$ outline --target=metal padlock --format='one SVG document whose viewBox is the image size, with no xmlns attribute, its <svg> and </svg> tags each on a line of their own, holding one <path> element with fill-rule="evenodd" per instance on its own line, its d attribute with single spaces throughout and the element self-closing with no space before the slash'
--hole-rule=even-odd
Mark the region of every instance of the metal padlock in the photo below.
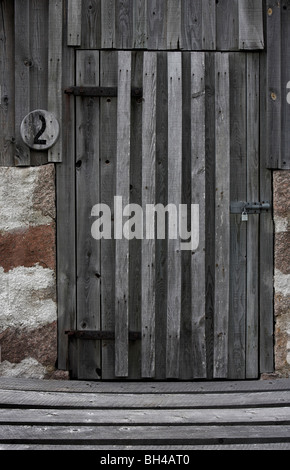
<svg viewBox="0 0 290 470">
<path fill-rule="evenodd" d="M 245 208 L 242 213 L 242 222 L 247 222 L 248 220 L 248 214 Z"/>
</svg>

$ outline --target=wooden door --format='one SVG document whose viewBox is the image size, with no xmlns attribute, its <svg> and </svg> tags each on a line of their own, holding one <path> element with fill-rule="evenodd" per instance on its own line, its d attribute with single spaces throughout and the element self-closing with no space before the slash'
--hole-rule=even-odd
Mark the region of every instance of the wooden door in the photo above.
<svg viewBox="0 0 290 470">
<path fill-rule="evenodd" d="M 260 129 L 263 124 L 263 102 L 260 96 L 260 53 L 102 51 L 78 50 L 76 54 L 76 87 L 69 92 L 75 96 L 76 113 L 76 316 L 75 329 L 69 332 L 69 366 L 73 379 L 157 379 L 238 379 L 257 378 L 262 369 L 271 368 L 273 351 L 272 338 L 272 304 L 266 301 L 263 286 L 271 287 L 271 242 L 271 211 L 251 213 L 245 223 L 236 209 L 242 202 L 265 202 L 268 196 L 265 181 L 269 177 L 260 155 Z M 181 238 L 158 237 L 156 228 L 155 236 L 134 238 L 116 237 L 116 225 L 122 231 L 129 215 L 120 220 L 115 196 L 122 197 L 122 209 L 129 203 L 145 209 L 146 205 L 187 205 L 189 217 L 191 205 L 198 206 L 198 235 L 188 220 L 188 226 L 196 240 L 191 249 L 183 249 Z M 111 230 L 111 237 L 97 239 L 93 235 L 93 226 L 103 213 L 97 212 L 97 203 L 110 208 L 111 226 L 102 229 Z M 141 222 L 136 217 L 134 229 Z"/>
</svg>

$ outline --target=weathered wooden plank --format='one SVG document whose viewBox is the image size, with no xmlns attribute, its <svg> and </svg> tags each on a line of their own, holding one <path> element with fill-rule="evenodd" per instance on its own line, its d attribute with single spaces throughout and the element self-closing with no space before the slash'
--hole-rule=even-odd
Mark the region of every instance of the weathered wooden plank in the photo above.
<svg viewBox="0 0 290 470">
<path fill-rule="evenodd" d="M 289 88 L 290 66 L 288 58 L 290 43 L 290 11 L 288 3 L 284 2 L 281 9 L 281 65 L 282 63 L 281 72 L 281 90 L 282 94 L 281 101 L 281 111 L 282 115 L 281 120 L 281 124 L 282 128 L 281 133 L 281 154 L 280 169 L 290 169 L 290 135 L 289 131 L 290 125 L 290 115 Z"/>
<path fill-rule="evenodd" d="M 13 19 L 14 5 L 10 0 L 6 0 L 2 2 L 0 12 L 0 35 L 1 39 L 0 46 L 0 124 L 1 131 L 0 140 L 0 166 L 14 166 L 14 148 L 13 143 L 15 142 L 14 131 L 15 122 L 14 109 L 14 82 L 13 78 L 14 74 L 14 23 Z"/>
<path fill-rule="evenodd" d="M 168 58 L 167 52 L 159 52 L 157 56 L 157 68 L 158 72 L 157 89 L 157 115 L 156 132 L 157 136 L 156 149 L 156 158 L 158 162 L 156 172 L 156 202 L 163 204 L 166 208 L 168 199 L 168 103 L 168 66 L 167 62 Z M 166 335 L 165 335 L 167 319 L 167 240 L 157 238 L 156 243 L 156 291 L 158 294 L 156 297 L 156 337 L 158 340 L 156 342 L 156 379 L 163 380 L 166 378 Z"/>
<path fill-rule="evenodd" d="M 245 379 L 245 351 L 246 333 L 245 329 L 246 321 L 246 272 L 247 238 L 247 223 L 242 221 L 241 214 L 230 214 L 230 304 L 229 333 L 229 377 L 233 379 Z M 230 201 L 247 201 L 247 97 L 246 93 L 247 87 L 247 82 L 246 55 L 242 53 L 232 53 L 230 56 L 230 118 L 231 122 L 230 145 Z"/>
<path fill-rule="evenodd" d="M 48 37 L 48 22 L 49 4 L 40 0 L 34 0 L 30 2 L 30 23 L 29 27 L 30 31 L 30 57 L 33 65 L 30 68 L 30 87 L 31 91 L 30 96 L 30 111 L 37 109 L 47 109 L 48 105 L 48 51 L 47 44 L 43 41 L 43 37 Z M 39 165 L 47 163 L 48 158 L 48 154 L 47 150 L 34 150 L 30 149 L 30 165 Z"/>
<path fill-rule="evenodd" d="M 192 348 L 193 378 L 206 378 L 206 349 L 205 326 L 205 256 L 205 57 L 204 53 L 191 53 L 191 157 L 192 161 L 191 170 L 191 182 L 192 186 L 191 197 L 191 204 L 200 206 L 198 214 L 190 213 L 195 222 L 191 224 L 192 230 L 198 230 L 198 240 L 195 240 L 194 232 L 191 234 L 192 240 L 191 255 L 191 284 L 192 288 L 191 292 L 192 326 Z M 198 227 L 194 226 L 198 222 Z"/>
<path fill-rule="evenodd" d="M 239 0 L 238 4 L 239 10 L 239 45 L 240 49 L 244 50 L 263 49 L 264 47 L 263 17 L 263 0 Z"/>
<path fill-rule="evenodd" d="M 181 49 L 182 47 L 181 40 L 182 42 L 181 27 L 181 2 L 178 0 L 171 0 L 167 2 L 167 50 L 174 49 Z"/>
<path fill-rule="evenodd" d="M 81 12 L 82 14 L 81 22 L 82 20 L 81 29 L 81 42 L 82 48 L 87 49 L 101 49 L 101 0 L 93 0 L 87 1 L 87 0 L 82 2 L 82 8 Z"/>
<path fill-rule="evenodd" d="M 262 407 L 266 410 L 269 407 L 290 407 L 289 391 L 261 392 L 250 393 L 246 392 L 236 393 L 225 393 L 183 394 L 179 393 L 169 394 L 165 393 L 155 394 L 137 394 L 128 393 L 124 394 L 112 393 L 101 393 L 95 394 L 67 392 L 41 392 L 41 393 L 26 391 L 0 391 L 0 399 L 1 407 L 15 407 L 22 408 L 33 407 L 51 409 L 59 408 L 74 409 L 140 409 L 144 408 L 151 409 L 206 409 L 228 408 L 235 409 L 249 407 L 253 408 Z"/>
<path fill-rule="evenodd" d="M 217 50 L 223 50 L 227 51 L 239 49 L 239 0 L 218 0 L 216 7 L 217 35 L 217 42 L 216 44 Z"/>
<path fill-rule="evenodd" d="M 67 14 L 67 46 L 81 46 L 82 31 L 81 33 L 82 25 L 82 0 L 68 0 L 67 9 L 68 7 Z"/>
<path fill-rule="evenodd" d="M 166 0 L 147 0 L 147 23 L 148 43 L 147 45 L 148 49 L 166 49 L 167 39 L 167 4 Z"/>
<path fill-rule="evenodd" d="M 142 444 L 153 445 L 157 442 L 160 444 L 189 444 L 193 445 L 220 444 L 222 438 L 223 444 L 262 443 L 282 442 L 289 443 L 289 438 L 290 426 L 270 426 L 213 426 L 110 426 L 74 426 L 73 431 L 69 428 L 65 426 L 22 426 L 2 425 L 0 431 L 0 443 L 31 443 L 36 442 L 40 444 L 51 443 L 60 443 L 64 440 L 66 443 L 81 444 L 99 444 L 103 443 L 110 444 Z"/>
<path fill-rule="evenodd" d="M 147 49 L 147 0 L 135 0 L 133 3 L 133 48 L 142 49 Z"/>
<path fill-rule="evenodd" d="M 131 121 L 130 144 L 131 148 L 130 171 L 130 204 L 138 204 L 141 208 L 142 204 L 142 101 L 134 98 L 131 102 Z M 141 276 L 141 240 L 138 238 L 133 238 L 129 244 L 129 286 L 130 291 L 129 302 L 129 331 L 141 331 L 141 285 L 142 281 Z M 129 379 L 141 379 L 141 340 L 129 341 Z M 132 62 L 131 85 L 135 87 L 142 87 L 143 83 L 143 52 L 135 50 L 132 54 Z M 136 220 L 135 231 L 140 224 Z"/>
<path fill-rule="evenodd" d="M 103 48 L 114 48 L 115 44 L 115 0 L 101 0 L 101 36 L 102 34 L 101 44 Z"/>
<path fill-rule="evenodd" d="M 100 392 L 107 393 L 121 393 L 125 394 L 130 393 L 139 394 L 148 393 L 152 394 L 167 393 L 197 394 L 212 393 L 219 393 L 250 392 L 252 393 L 264 391 L 290 391 L 290 379 L 277 379 L 242 381 L 187 381 L 169 382 L 159 381 L 121 382 L 117 381 L 105 382 L 96 381 L 52 380 L 35 379 L 19 377 L 10 377 L 0 376 L 0 389 L 13 392 L 18 390 L 27 391 L 67 392 L 83 392 L 96 394 Z"/>
<path fill-rule="evenodd" d="M 116 8 L 116 49 L 130 49 L 132 46 L 133 22 L 133 11 L 132 0 L 117 0 L 115 8 Z"/>
<path fill-rule="evenodd" d="M 49 11 L 48 58 L 48 110 L 54 113 L 59 122 L 62 122 L 62 102 L 63 98 L 62 87 L 62 71 L 61 67 L 62 61 L 62 36 L 63 12 L 62 3 L 57 0 L 49 0 Z M 62 162 L 62 129 L 60 125 L 60 135 L 58 140 L 54 146 L 48 152 L 48 162 Z"/>
<path fill-rule="evenodd" d="M 192 163 L 191 118 L 191 104 L 192 100 L 191 85 L 191 56 L 190 52 L 182 52 L 182 122 L 183 120 L 182 131 L 182 203 L 186 205 L 186 210 L 184 214 L 188 218 L 185 222 L 185 232 L 182 236 L 183 241 L 187 242 L 189 238 L 186 231 L 190 231 L 191 219 L 191 211 L 192 179 L 191 175 Z M 182 380 L 191 380 L 193 376 L 192 321 L 191 301 L 192 287 L 191 265 L 192 251 L 188 246 L 186 250 L 182 250 L 181 259 L 181 310 L 180 341 L 180 369 L 179 378 Z"/>
<path fill-rule="evenodd" d="M 99 203 L 99 186 L 100 182 L 99 165 L 99 99 L 76 97 L 76 104 L 76 236 L 77 283 L 76 287 L 77 301 L 77 330 L 92 329 L 100 330 L 100 240 L 93 238 L 91 232 L 92 216 L 97 214 L 93 212 L 94 205 Z M 78 86 L 99 85 L 99 51 L 77 51 L 76 62 L 76 78 Z M 95 372 L 100 369 L 100 345 L 93 341 L 88 342 L 79 340 L 79 378 L 98 378 L 99 374 Z"/>
<path fill-rule="evenodd" d="M 202 25 L 201 21 L 202 15 L 202 0 L 197 0 L 193 2 L 190 0 L 184 0 L 182 3 L 182 24 L 181 28 L 182 36 L 182 50 L 202 50 Z"/>
<path fill-rule="evenodd" d="M 255 408 L 227 409 L 209 410 L 205 409 L 179 410 L 178 408 L 170 410 L 155 409 L 131 410 L 114 409 L 98 410 L 87 410 L 45 409 L 0 409 L 0 420 L 1 426 L 6 424 L 31 425 L 35 425 L 39 424 L 46 425 L 50 424 L 59 425 L 124 425 L 192 425 L 204 425 L 211 424 L 220 425 L 239 424 L 248 425 L 273 424 L 290 425 L 290 407 L 284 407 L 280 408 L 274 407 L 272 408 Z"/>
<path fill-rule="evenodd" d="M 215 274 L 215 189 L 216 185 L 215 180 L 215 118 L 216 114 L 215 105 L 215 58 L 213 53 L 205 53 L 205 61 L 206 65 L 205 70 L 206 92 L 205 111 L 206 135 L 206 196 L 205 207 L 206 211 L 205 230 L 206 237 L 205 241 L 206 247 L 205 255 L 206 273 L 206 339 L 207 361 L 207 374 L 209 379 L 213 377 L 213 372 L 214 328 L 213 324 L 214 318 L 214 296 L 215 288 L 214 284 Z"/>
<path fill-rule="evenodd" d="M 216 50 L 216 2 L 213 0 L 202 0 L 202 50 Z"/>
<path fill-rule="evenodd" d="M 249 217 L 247 224 L 247 299 L 246 348 L 246 378 L 254 379 L 258 377 L 259 369 L 259 361 L 258 357 L 259 349 L 259 328 L 258 324 L 259 300 L 259 215 L 254 214 Z M 254 53 L 247 55 L 247 201 L 259 201 L 259 138 L 259 128 L 260 124 L 259 119 L 259 55 Z"/>
<path fill-rule="evenodd" d="M 267 67 L 266 71 L 267 81 L 267 129 L 266 136 L 268 144 L 267 149 L 267 164 L 268 168 L 279 168 L 281 160 L 281 108 L 282 104 L 281 89 L 281 10 L 280 5 L 275 4 L 271 4 L 271 8 L 268 8 L 267 13 L 267 44 L 272 46 L 267 48 Z"/>
<path fill-rule="evenodd" d="M 168 218 L 168 263 L 167 289 L 167 367 L 166 369 L 168 378 L 178 378 L 179 374 L 180 321 L 181 317 L 181 250 L 178 226 L 177 214 L 179 214 L 179 206 L 182 202 L 182 68 L 181 53 L 178 52 L 168 53 L 168 198 L 169 212 L 171 208 L 172 210 Z"/>
<path fill-rule="evenodd" d="M 147 378 L 154 377 L 155 373 L 155 215 L 153 210 L 150 218 L 147 212 L 147 206 L 155 206 L 156 192 L 156 93 L 157 71 L 157 56 L 155 52 L 144 52 L 143 81 L 143 103 L 142 126 L 142 207 L 145 212 L 145 230 L 142 242 L 142 262 L 141 270 L 142 280 L 141 289 L 142 339 L 142 377 Z"/>
<path fill-rule="evenodd" d="M 216 236 L 215 253 L 215 301 L 214 324 L 214 378 L 226 378 L 228 374 L 228 332 L 229 310 L 229 258 L 230 236 L 230 219 L 229 215 L 230 197 L 230 117 L 229 86 L 229 54 L 217 53 L 215 57 L 216 71 L 216 95 L 215 99 L 216 113 L 216 194 L 215 202 L 216 206 L 215 221 L 215 232 Z"/>
<path fill-rule="evenodd" d="M 32 60 L 30 54 L 30 22 L 29 18 L 30 12 L 30 2 L 23 0 L 17 1 L 15 0 L 14 5 L 15 48 L 15 102 L 17 105 L 15 108 L 15 140 L 16 144 L 15 153 L 15 164 L 18 166 L 25 166 L 30 164 L 30 150 L 23 142 L 20 133 L 20 126 L 23 119 L 31 110 L 30 107 L 30 68 L 32 65 Z"/>
<path fill-rule="evenodd" d="M 57 214 L 57 226 L 62 228 L 57 233 L 57 281 L 58 303 L 58 369 L 66 369 L 68 364 L 68 337 L 64 331 L 76 329 L 76 299 L 75 295 L 76 285 L 75 235 L 75 104 L 74 99 L 66 95 L 63 101 L 62 122 L 62 158 L 63 164 L 56 166 L 56 192 Z M 62 70 L 64 83 L 75 84 L 75 54 L 73 48 L 68 48 L 63 43 L 62 50 Z M 66 37 L 66 26 L 64 23 L 64 37 Z"/>
<path fill-rule="evenodd" d="M 114 216 L 114 204 L 116 169 L 116 162 L 115 158 L 116 154 L 117 124 L 117 97 L 104 98 L 100 100 L 100 191 L 100 200 L 102 204 L 106 204 L 111 208 L 112 219 Z M 113 219 L 111 229 L 112 239 L 101 239 L 101 311 L 102 317 L 101 322 L 103 330 L 114 331 L 115 327 L 115 317 L 114 313 L 115 305 L 115 299 L 114 295 L 115 287 L 115 245 L 113 237 Z M 112 51 L 101 51 L 100 86 L 117 86 L 117 53 Z M 104 340 L 102 343 L 102 378 L 106 380 L 114 378 L 114 341 Z"/>
<path fill-rule="evenodd" d="M 130 200 L 129 188 L 130 182 L 130 124 L 131 102 L 131 52 L 118 52 L 118 88 L 119 92 L 118 96 L 117 117 L 117 151 L 116 174 L 116 196 L 123 199 L 120 200 L 121 210 L 129 204 Z M 122 220 L 118 220 L 115 213 L 116 264 L 115 281 L 115 332 L 116 336 L 115 349 L 115 373 L 117 377 L 126 377 L 128 374 L 128 340 L 129 312 L 128 308 L 129 302 L 128 296 L 129 286 L 129 240 L 123 234 Z"/>
<path fill-rule="evenodd" d="M 269 213 L 264 213 L 260 214 L 259 259 L 260 282 L 259 287 L 260 292 L 259 309 L 260 352 L 259 350 L 260 364 L 260 373 L 274 371 L 274 314 L 273 307 L 274 303 L 273 280 L 274 258 L 273 233 L 274 228 L 273 223 L 273 214 L 271 210 Z M 265 137 L 266 117 L 267 115 L 266 110 L 269 102 L 268 89 L 266 85 L 266 71 L 270 64 L 266 64 L 267 58 L 264 54 L 260 57 L 260 162 L 260 201 L 272 201 L 272 172 L 267 169 L 267 149 L 269 142 Z"/>
</svg>

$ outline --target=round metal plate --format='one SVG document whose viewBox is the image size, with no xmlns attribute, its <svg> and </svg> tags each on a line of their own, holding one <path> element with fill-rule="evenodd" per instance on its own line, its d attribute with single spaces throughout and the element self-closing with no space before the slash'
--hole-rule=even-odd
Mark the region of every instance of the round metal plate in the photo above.
<svg viewBox="0 0 290 470">
<path fill-rule="evenodd" d="M 20 129 L 21 136 L 25 144 L 29 146 L 31 149 L 38 150 L 44 150 L 48 149 L 54 145 L 57 140 L 59 136 L 59 124 L 54 114 L 45 110 L 35 110 L 26 115 L 21 124 Z"/>
</svg>

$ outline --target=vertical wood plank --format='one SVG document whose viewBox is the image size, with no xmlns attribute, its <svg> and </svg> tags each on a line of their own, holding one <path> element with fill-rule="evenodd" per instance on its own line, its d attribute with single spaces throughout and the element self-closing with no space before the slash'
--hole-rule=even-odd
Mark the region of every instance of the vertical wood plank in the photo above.
<svg viewBox="0 0 290 470">
<path fill-rule="evenodd" d="M 289 131 L 290 127 L 290 111 L 289 96 L 287 96 L 289 92 L 290 70 L 290 65 L 288 60 L 290 44 L 290 6 L 288 1 L 282 2 L 281 15 L 281 64 L 283 64 L 281 68 L 281 88 L 282 92 L 281 109 L 282 116 L 281 119 L 281 140 L 282 138 L 281 147 L 281 159 L 279 167 L 282 169 L 290 169 L 290 135 Z M 287 98 L 285 100 L 285 93 Z"/>
<path fill-rule="evenodd" d="M 147 23 L 148 27 L 148 49 L 166 49 L 167 37 L 167 4 L 166 0 L 147 0 L 147 11 L 148 19 Z"/>
<path fill-rule="evenodd" d="M 206 210 L 205 231 L 205 239 L 206 249 L 205 254 L 206 276 L 206 343 L 207 365 L 207 378 L 213 379 L 214 339 L 214 309 L 215 287 L 214 283 L 215 277 L 215 196 L 216 192 L 215 173 L 215 121 L 216 117 L 215 100 L 215 55 L 211 53 L 205 53 L 205 61 L 206 65 L 205 70 L 206 92 L 205 102 L 206 144 L 206 158 L 205 162 L 206 172 L 206 197 L 205 206 Z"/>
<path fill-rule="evenodd" d="M 1 39 L 0 46 L 0 124 L 1 131 L 0 138 L 0 166 L 13 166 L 14 162 L 14 128 L 15 124 L 14 107 L 15 106 L 14 99 L 14 23 L 13 19 L 14 5 L 10 0 L 1 1 L 0 16 L 0 35 Z"/>
<path fill-rule="evenodd" d="M 123 207 L 125 207 L 129 204 L 130 196 L 129 192 L 130 178 L 130 123 L 131 101 L 131 52 L 118 52 L 118 95 L 117 118 L 117 153 L 116 176 L 116 195 L 122 197 Z M 121 220 L 117 219 L 117 215 L 115 214 L 116 245 L 115 300 L 115 313 L 116 317 L 115 326 L 115 373 L 117 377 L 124 377 L 128 376 L 128 338 L 129 324 L 128 305 L 129 301 L 128 297 L 129 285 L 129 241 L 122 234 L 122 224 L 120 228 Z"/>
<path fill-rule="evenodd" d="M 68 95 L 65 95 L 63 100 L 62 123 L 63 140 L 62 141 L 62 165 L 56 165 L 56 187 L 57 209 L 57 281 L 58 303 L 58 369 L 66 369 L 68 365 L 68 337 L 64 331 L 76 329 L 76 288 L 75 221 L 75 100 Z M 67 47 L 65 43 L 62 44 L 62 63 L 63 83 L 68 84 L 75 84 L 75 53 L 73 49 Z M 64 38 L 67 34 L 67 28 L 65 20 L 63 24 L 64 30 Z M 63 2 L 63 14 L 66 18 L 66 6 Z"/>
<path fill-rule="evenodd" d="M 215 0 L 202 0 L 202 50 L 216 50 L 216 4 Z"/>
<path fill-rule="evenodd" d="M 147 49 L 147 0 L 135 0 L 133 3 L 133 48 L 140 49 Z"/>
<path fill-rule="evenodd" d="M 191 179 L 192 189 L 191 204 L 199 204 L 199 240 L 197 248 L 195 246 L 192 255 L 191 268 L 192 288 L 191 304 L 192 312 L 192 346 L 193 378 L 201 379 L 206 377 L 206 348 L 205 325 L 205 216 L 205 56 L 203 52 L 191 53 L 191 136 L 192 152 Z"/>
<path fill-rule="evenodd" d="M 267 69 L 266 73 L 267 77 L 267 140 L 268 143 L 267 150 L 267 164 L 268 168 L 279 168 L 281 160 L 281 75 L 281 10 L 280 5 L 270 3 L 267 12 L 267 44 L 271 46 L 267 48 Z"/>
<path fill-rule="evenodd" d="M 67 27 L 67 46 L 80 46 L 81 44 L 82 9 L 82 0 L 68 0 L 68 4 Z"/>
<path fill-rule="evenodd" d="M 192 0 L 184 0 L 182 3 L 182 25 L 181 29 L 182 33 L 182 46 L 183 50 L 202 50 L 202 24 L 201 20 L 202 16 L 202 0 L 190 1 Z"/>
<path fill-rule="evenodd" d="M 259 307 L 260 353 L 259 357 L 260 373 L 268 373 L 274 371 L 274 293 L 273 284 L 274 256 L 273 235 L 274 231 L 273 220 L 273 214 L 271 210 L 269 213 L 262 213 L 260 216 L 259 261 L 260 283 L 259 288 L 260 292 Z M 266 83 L 267 55 L 263 53 L 260 57 L 260 119 L 261 117 L 260 129 L 260 201 L 272 201 L 272 172 L 267 168 L 266 157 L 267 140 L 264 133 L 266 117 L 267 102 L 268 100 Z"/>
<path fill-rule="evenodd" d="M 102 38 L 101 42 L 102 48 L 115 48 L 115 0 L 102 0 L 101 5 L 101 32 Z"/>
<path fill-rule="evenodd" d="M 24 0 L 15 0 L 14 4 L 15 48 L 15 103 L 17 104 L 15 108 L 15 138 L 16 144 L 15 153 L 15 164 L 18 166 L 25 166 L 30 164 L 30 150 L 23 142 L 20 133 L 20 126 L 23 119 L 30 111 L 30 68 L 32 65 L 32 60 L 30 54 L 30 31 L 29 27 L 30 23 L 30 1 Z"/>
<path fill-rule="evenodd" d="M 178 0 L 167 0 L 167 49 L 182 49 L 181 38 L 181 2 Z"/>
<path fill-rule="evenodd" d="M 242 50 L 246 50 L 263 49 L 264 47 L 263 17 L 263 4 L 262 0 L 239 0 L 238 4 L 239 8 L 239 48 Z"/>
<path fill-rule="evenodd" d="M 182 202 L 182 72 L 181 53 L 178 52 L 168 53 L 168 205 L 172 205 L 179 213 L 179 206 Z M 167 378 L 178 378 L 179 372 L 180 324 L 181 314 L 181 255 L 179 234 L 177 232 L 176 239 L 168 233 L 168 262 L 167 295 Z"/>
<path fill-rule="evenodd" d="M 143 102 L 142 125 L 142 207 L 146 215 L 146 209 L 147 205 L 155 205 L 156 181 L 156 99 L 157 63 L 157 55 L 153 52 L 144 52 L 143 83 Z M 142 263 L 141 267 L 142 283 L 141 307 L 142 311 L 142 377 L 147 378 L 152 378 L 155 374 L 155 224 L 153 219 L 150 224 L 150 228 L 152 232 L 149 239 L 146 223 L 148 218 L 145 218 L 145 235 L 142 241 Z"/>
<path fill-rule="evenodd" d="M 230 214 L 230 221 L 230 306 L 229 333 L 229 377 L 232 379 L 245 379 L 245 337 L 246 333 L 245 329 L 246 323 L 246 270 L 247 242 L 247 223 L 241 221 L 241 214 Z M 230 116 L 231 120 L 230 145 L 230 201 L 247 201 L 247 141 L 246 137 L 247 127 L 247 101 L 246 88 L 247 84 L 246 73 L 246 55 L 242 53 L 233 53 L 229 55 L 230 65 Z"/>
<path fill-rule="evenodd" d="M 234 50 L 238 50 L 239 48 L 239 0 L 219 0 L 216 7 L 217 25 L 217 50 L 223 50 L 227 51 Z"/>
<path fill-rule="evenodd" d="M 258 322 L 259 300 L 259 215 L 254 214 L 249 217 L 247 224 L 247 304 L 246 343 L 246 378 L 257 379 L 259 371 L 259 327 Z M 259 190 L 259 103 L 259 54 L 247 54 L 247 201 L 259 201 Z"/>
<path fill-rule="evenodd" d="M 190 52 L 182 52 L 182 118 L 183 122 L 182 129 L 182 204 L 186 204 L 187 209 L 186 213 L 187 217 L 187 230 L 190 231 L 191 219 L 191 200 L 192 192 L 191 188 L 192 184 L 192 177 L 191 173 L 192 165 L 191 107 L 192 102 L 191 83 L 191 56 Z M 191 380 L 193 376 L 193 361 L 192 338 L 192 313 L 191 309 L 192 285 L 191 267 L 192 251 L 191 249 L 182 250 L 181 261 L 182 265 L 181 270 L 182 274 L 181 283 L 181 310 L 180 341 L 180 369 L 179 378 L 182 380 Z"/>
<path fill-rule="evenodd" d="M 116 3 L 116 49 L 130 49 L 132 46 L 133 22 L 133 0 L 117 0 Z"/>
<path fill-rule="evenodd" d="M 158 73 L 157 88 L 157 114 L 156 132 L 157 136 L 156 149 L 157 168 L 156 171 L 156 201 L 166 207 L 168 200 L 168 62 L 168 56 L 167 52 L 158 52 L 157 57 L 157 69 Z M 161 380 L 166 379 L 166 336 L 164 333 L 167 327 L 167 239 L 156 239 L 156 291 L 158 294 L 156 297 L 156 355 L 156 379 Z"/>
<path fill-rule="evenodd" d="M 101 117 L 100 128 L 100 203 L 107 204 L 111 209 L 112 219 L 114 218 L 114 200 L 115 192 L 116 162 L 115 158 L 116 154 L 117 124 L 117 97 L 104 98 L 100 98 L 100 113 Z M 115 298 L 114 294 L 115 290 L 115 244 L 113 236 L 113 220 L 112 220 L 111 231 L 112 235 L 112 239 L 101 239 L 101 323 L 103 331 L 114 331 L 115 327 Z M 117 86 L 117 52 L 111 51 L 101 51 L 100 86 Z M 114 378 L 115 373 L 115 365 L 114 367 L 115 356 L 114 341 L 108 340 L 102 340 L 102 379 L 106 380 Z"/>
<path fill-rule="evenodd" d="M 48 103 L 48 51 L 47 44 L 43 41 L 43 37 L 48 37 L 48 26 L 49 6 L 48 2 L 44 2 L 41 0 L 32 0 L 30 4 L 30 54 L 33 66 L 30 69 L 30 87 L 31 91 L 30 100 L 30 110 L 41 109 L 47 109 Z M 30 165 L 39 165 L 47 163 L 48 158 L 48 154 L 47 150 L 41 151 L 30 150 Z"/>
<path fill-rule="evenodd" d="M 130 171 L 130 204 L 137 204 L 142 207 L 142 113 L 143 101 L 139 99 L 131 99 L 131 119 L 130 144 L 131 148 Z M 130 292 L 129 297 L 129 331 L 141 331 L 142 327 L 141 310 L 141 285 L 142 281 L 141 276 L 141 246 L 142 240 L 136 237 L 130 240 L 129 245 L 129 288 Z M 141 379 L 141 344 L 142 340 L 138 340 L 129 342 L 129 372 L 128 379 Z M 132 51 L 131 76 L 131 86 L 141 88 L 143 85 L 143 57 L 144 53 L 141 51 Z"/>
<path fill-rule="evenodd" d="M 217 53 L 215 57 L 216 65 L 216 198 L 215 202 L 216 206 L 215 227 L 216 238 L 215 257 L 216 270 L 215 271 L 215 302 L 214 325 L 214 378 L 226 378 L 228 373 L 228 332 L 229 310 L 229 257 L 230 235 L 230 220 L 229 216 L 230 196 L 229 191 L 230 175 L 229 171 L 230 167 L 230 149 L 229 90 L 229 58 L 228 54 Z"/>
<path fill-rule="evenodd" d="M 92 219 L 91 215 L 93 206 L 99 203 L 100 182 L 99 167 L 99 98 L 91 98 L 76 97 L 76 212 L 77 222 L 76 239 L 77 261 L 77 330 L 100 330 L 100 241 L 93 238 L 91 232 Z M 77 51 L 76 64 L 76 85 L 81 86 L 99 86 L 99 51 Z M 79 340 L 79 378 L 86 378 L 95 379 L 100 377 L 100 346 L 99 342 Z"/>
<path fill-rule="evenodd" d="M 62 3 L 58 0 L 49 0 L 49 32 L 48 39 L 49 37 L 48 50 L 48 107 L 49 111 L 53 112 L 60 123 L 62 122 L 62 102 L 63 98 L 62 85 L 62 34 L 63 18 Z M 60 126 L 60 135 L 58 140 L 54 146 L 48 151 L 48 162 L 62 162 L 62 126 Z"/>
<path fill-rule="evenodd" d="M 81 16 L 81 44 L 83 49 L 101 49 L 101 0 L 90 0 L 82 3 Z"/>
</svg>

